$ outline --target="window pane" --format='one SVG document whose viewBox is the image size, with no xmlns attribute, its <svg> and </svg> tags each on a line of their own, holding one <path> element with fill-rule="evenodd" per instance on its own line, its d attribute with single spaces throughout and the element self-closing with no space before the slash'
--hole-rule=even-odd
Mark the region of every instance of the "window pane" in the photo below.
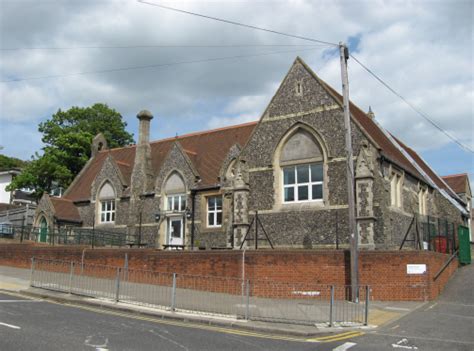
<svg viewBox="0 0 474 351">
<path fill-rule="evenodd" d="M 115 221 L 115 212 L 112 212 L 111 215 L 111 221 Z"/>
<path fill-rule="evenodd" d="M 213 226 L 214 224 L 214 214 L 212 213 L 208 213 L 208 224 L 209 226 Z"/>
<path fill-rule="evenodd" d="M 101 216 L 101 222 L 105 222 L 105 213 L 102 213 Z"/>
<path fill-rule="evenodd" d="M 312 188 L 312 199 L 322 199 L 322 184 L 317 184 L 319 185 L 313 185 Z"/>
<path fill-rule="evenodd" d="M 221 225 L 222 223 L 222 212 L 218 212 L 220 213 L 217 213 L 217 218 L 216 225 Z"/>
<path fill-rule="evenodd" d="M 110 222 L 110 213 L 106 213 L 106 222 Z"/>
<path fill-rule="evenodd" d="M 186 200 L 184 196 L 182 197 L 181 198 L 181 209 L 183 212 L 186 208 Z"/>
<path fill-rule="evenodd" d="M 173 210 L 175 211 L 179 211 L 179 198 L 177 197 L 173 197 L 174 201 L 173 206 Z"/>
<path fill-rule="evenodd" d="M 301 201 L 308 200 L 309 195 L 308 194 L 308 186 L 299 186 L 298 189 L 298 200 Z"/>
<path fill-rule="evenodd" d="M 294 167 L 290 167 L 288 168 L 284 168 L 284 184 L 286 185 L 295 183 L 295 171 Z"/>
<path fill-rule="evenodd" d="M 104 206 L 106 206 L 105 202 L 102 202 L 101 205 L 101 210 L 104 211 L 105 211 L 106 207 Z"/>
<path fill-rule="evenodd" d="M 294 201 L 294 188 L 292 187 L 288 187 L 284 189 L 284 201 L 288 202 L 290 201 Z"/>
<path fill-rule="evenodd" d="M 311 181 L 314 182 L 319 181 L 323 181 L 323 169 L 322 164 L 312 164 L 311 167 Z"/>
<path fill-rule="evenodd" d="M 304 183 L 309 182 L 309 165 L 303 165 L 301 166 L 297 166 L 297 182 L 300 183 Z"/>
<path fill-rule="evenodd" d="M 221 210 L 222 208 L 222 197 L 218 196 L 220 197 L 216 197 L 216 206 L 218 210 Z"/>
<path fill-rule="evenodd" d="M 115 210 L 115 201 L 112 201 L 112 210 Z"/>
<path fill-rule="evenodd" d="M 171 210 L 172 208 L 172 197 L 168 197 L 168 201 L 167 204 L 168 202 L 167 206 L 167 210 Z"/>
<path fill-rule="evenodd" d="M 209 197 L 208 200 L 208 209 L 210 210 L 214 210 L 215 208 L 215 197 Z"/>
</svg>

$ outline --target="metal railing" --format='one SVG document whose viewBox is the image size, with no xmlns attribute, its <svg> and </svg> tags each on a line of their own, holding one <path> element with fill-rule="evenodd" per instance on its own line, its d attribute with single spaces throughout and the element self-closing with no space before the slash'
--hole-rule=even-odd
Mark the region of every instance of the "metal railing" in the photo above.
<svg viewBox="0 0 474 351">
<path fill-rule="evenodd" d="M 368 324 L 370 289 L 366 286 L 359 287 L 359 303 L 348 302 L 351 286 L 336 286 L 316 284 L 291 284 L 268 281 L 252 281 L 235 278 L 210 276 L 200 276 L 159 272 L 144 270 L 33 258 L 31 269 L 31 286 L 56 291 L 111 300 L 172 311 L 176 311 L 228 316 L 238 319 L 292 323 L 305 325 L 326 324 L 332 326 L 336 324 Z"/>
<path fill-rule="evenodd" d="M 33 241 L 53 245 L 85 245 L 95 247 L 124 247 L 136 243 L 135 237 L 131 238 L 124 233 L 115 231 L 99 229 L 95 229 L 76 227 L 44 228 L 29 226 L 22 226 L 7 224 L 0 224 L 0 237 L 15 239 L 21 242 L 25 240 Z"/>
</svg>

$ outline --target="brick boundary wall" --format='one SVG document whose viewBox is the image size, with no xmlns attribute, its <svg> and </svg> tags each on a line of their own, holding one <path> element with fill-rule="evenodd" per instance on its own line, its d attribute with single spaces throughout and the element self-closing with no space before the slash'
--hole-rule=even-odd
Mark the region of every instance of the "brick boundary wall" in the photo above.
<svg viewBox="0 0 474 351">
<path fill-rule="evenodd" d="M 184 274 L 198 276 L 227 277 L 251 280 L 256 295 L 270 297 L 283 295 L 275 287 L 275 282 L 280 287 L 287 284 L 289 289 L 297 287 L 304 289 L 324 285 L 333 285 L 342 286 L 350 284 L 349 252 L 340 250 L 288 250 L 230 251 L 165 251 L 149 249 L 120 249 L 61 246 L 52 247 L 33 244 L 0 244 L 0 265 L 29 268 L 32 257 L 59 260 L 81 262 L 84 256 L 84 263 L 123 267 L 126 253 L 130 269 L 151 270 L 159 272 Z M 370 285 L 372 300 L 413 301 L 433 300 L 438 296 L 459 265 L 455 258 L 435 282 L 434 277 L 448 259 L 448 255 L 427 251 L 360 251 L 359 272 L 360 285 Z M 407 275 L 406 264 L 427 264 L 427 273 L 418 275 Z"/>
</svg>

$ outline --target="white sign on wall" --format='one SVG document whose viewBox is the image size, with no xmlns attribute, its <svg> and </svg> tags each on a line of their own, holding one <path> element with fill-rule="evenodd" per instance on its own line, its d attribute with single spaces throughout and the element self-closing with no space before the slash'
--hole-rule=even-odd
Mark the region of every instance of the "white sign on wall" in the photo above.
<svg viewBox="0 0 474 351">
<path fill-rule="evenodd" d="M 425 274 L 427 270 L 426 268 L 426 264 L 407 264 L 407 274 Z"/>
</svg>

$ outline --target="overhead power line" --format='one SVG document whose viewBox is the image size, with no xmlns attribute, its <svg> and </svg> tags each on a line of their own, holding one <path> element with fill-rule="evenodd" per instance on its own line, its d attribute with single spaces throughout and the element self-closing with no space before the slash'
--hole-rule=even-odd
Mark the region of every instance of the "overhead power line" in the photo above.
<svg viewBox="0 0 474 351">
<path fill-rule="evenodd" d="M 244 55 L 226 56 L 222 57 L 193 60 L 174 62 L 157 64 L 138 66 L 124 67 L 91 71 L 78 72 L 72 73 L 49 75 L 44 76 L 28 77 L 15 78 L 8 80 L 2 80 L 1 83 L 8 83 L 32 80 L 51 79 L 75 76 L 116 72 L 134 70 L 166 67 L 189 64 L 220 61 L 238 59 L 256 57 L 279 54 L 301 52 L 315 50 L 318 48 L 307 48 L 309 49 L 293 50 L 279 51 L 256 54 Z"/>
<path fill-rule="evenodd" d="M 325 46 L 327 45 L 309 44 L 227 44 L 205 45 L 168 45 L 152 44 L 150 45 L 133 45 L 111 46 L 69 46 L 47 47 L 22 47 L 0 48 L 0 51 L 11 51 L 34 50 L 72 50 L 95 49 L 125 49 L 158 48 L 250 48 L 257 47 L 255 48 L 266 47 L 310 47 Z"/>
<path fill-rule="evenodd" d="M 234 25 L 238 26 L 252 29 L 271 33 L 303 40 L 314 42 L 331 46 L 338 46 L 338 44 L 334 43 L 303 36 L 296 35 L 274 30 L 256 26 L 242 23 L 225 19 L 202 14 L 171 7 L 158 4 L 151 2 L 140 0 L 136 0 L 140 3 L 153 6 L 164 9 L 195 16 L 216 21 Z"/>
<path fill-rule="evenodd" d="M 157 7 L 163 9 L 190 15 L 212 20 L 238 26 L 285 36 L 332 46 L 339 46 L 339 44 L 329 42 L 307 37 L 291 34 L 269 29 L 234 21 L 193 12 L 171 7 L 150 2 L 143 0 L 136 0 L 140 3 Z M 411 108 L 422 117 L 463 149 L 474 154 L 474 151 L 469 147 L 461 142 L 456 138 L 441 127 L 431 118 L 417 108 L 401 95 L 392 88 L 373 72 L 366 66 L 360 62 L 357 58 L 352 55 L 350 55 L 355 61 L 390 91 L 407 104 Z"/>
<path fill-rule="evenodd" d="M 426 114 L 420 110 L 411 103 L 404 97 L 396 91 L 365 65 L 353 55 L 349 55 L 363 68 L 371 75 L 380 83 L 396 96 L 404 102 L 413 110 L 427 121 L 433 126 L 437 129 L 444 134 L 459 146 L 465 150 L 469 152 L 474 153 L 474 151 L 468 146 L 464 144 L 455 137 L 445 130 Z"/>
</svg>

